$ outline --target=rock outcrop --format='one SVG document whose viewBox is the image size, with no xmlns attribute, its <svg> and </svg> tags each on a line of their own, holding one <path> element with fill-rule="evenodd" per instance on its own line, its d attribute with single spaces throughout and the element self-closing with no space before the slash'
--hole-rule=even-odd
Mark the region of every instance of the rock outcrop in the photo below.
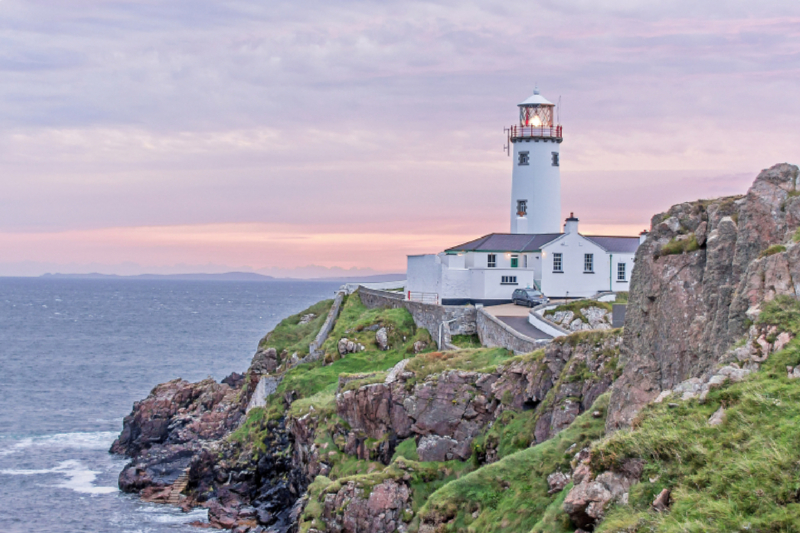
<svg viewBox="0 0 800 533">
<path fill-rule="evenodd" d="M 410 437 L 417 439 L 417 453 L 421 461 L 465 460 L 472 455 L 471 445 L 474 438 L 507 409 L 521 410 L 538 409 L 538 417 L 535 433 L 535 443 L 547 440 L 566 427 L 610 387 L 617 374 L 617 353 L 621 339 L 616 332 L 584 333 L 582 337 L 560 339 L 547 346 L 540 357 L 523 358 L 500 367 L 493 373 L 452 370 L 429 376 L 420 382 L 413 371 L 394 372 L 386 382 L 370 384 L 338 394 L 336 400 L 338 414 L 348 425 L 346 452 L 363 458 L 392 457 L 391 444 Z M 369 439 L 391 445 L 379 454 L 369 452 L 362 445 Z M 488 452 L 488 461 L 493 459 L 491 448 Z"/>
<path fill-rule="evenodd" d="M 636 253 L 636 267 L 633 272 L 621 356 L 624 372 L 614 387 L 606 429 L 611 431 L 628 426 L 642 406 L 684 381 L 713 373 L 715 367 L 727 358 L 734 343 L 747 333 L 763 302 L 783 293 L 797 297 L 800 280 L 800 247 L 792 239 L 800 223 L 800 192 L 797 188 L 798 167 L 782 163 L 762 172 L 745 196 L 684 203 L 673 207 L 666 213 L 653 217 L 651 233 Z"/>
</svg>

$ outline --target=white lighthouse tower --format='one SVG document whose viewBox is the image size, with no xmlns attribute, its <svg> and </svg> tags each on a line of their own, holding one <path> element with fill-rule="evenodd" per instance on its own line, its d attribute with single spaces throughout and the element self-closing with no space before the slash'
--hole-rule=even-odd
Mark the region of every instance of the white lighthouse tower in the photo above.
<svg viewBox="0 0 800 533">
<path fill-rule="evenodd" d="M 560 232 L 561 205 L 560 184 L 560 144 L 563 140 L 561 125 L 554 122 L 555 105 L 543 97 L 536 88 L 533 95 L 518 105 L 520 112 L 519 124 L 509 127 L 509 146 L 513 146 L 513 162 L 511 208 L 511 233 L 522 233 L 539 234 Z"/>
</svg>

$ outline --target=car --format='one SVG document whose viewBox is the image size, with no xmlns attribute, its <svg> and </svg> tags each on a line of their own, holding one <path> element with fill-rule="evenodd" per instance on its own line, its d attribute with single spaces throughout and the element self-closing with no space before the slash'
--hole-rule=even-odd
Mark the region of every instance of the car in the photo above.
<svg viewBox="0 0 800 533">
<path fill-rule="evenodd" d="M 516 289 L 512 295 L 512 302 L 517 305 L 521 305 L 529 307 L 534 307 L 543 304 L 548 303 L 549 299 L 539 290 L 530 288 L 524 289 Z"/>
</svg>

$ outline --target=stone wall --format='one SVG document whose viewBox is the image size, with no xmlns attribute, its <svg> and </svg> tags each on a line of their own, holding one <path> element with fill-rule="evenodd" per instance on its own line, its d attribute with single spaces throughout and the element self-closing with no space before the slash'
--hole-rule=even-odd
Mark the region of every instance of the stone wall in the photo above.
<svg viewBox="0 0 800 533">
<path fill-rule="evenodd" d="M 330 333 L 333 329 L 341 307 L 345 294 L 345 290 L 339 290 L 336 295 L 332 306 L 327 317 L 315 339 L 310 345 L 310 350 L 309 357 L 316 358 L 322 355 L 319 349 L 325 341 Z"/>
<path fill-rule="evenodd" d="M 520 333 L 490 314 L 483 308 L 477 310 L 476 324 L 479 337 L 482 345 L 489 347 L 503 347 L 517 354 L 529 353 L 549 343 L 549 339 L 536 340 Z"/>
<path fill-rule="evenodd" d="M 439 348 L 451 348 L 450 335 L 474 335 L 477 331 L 476 318 L 477 310 L 470 306 L 444 306 L 413 301 L 403 300 L 403 294 L 369 289 L 362 286 L 357 290 L 364 305 L 369 308 L 404 308 L 411 314 L 417 327 L 427 329 L 439 345 L 439 329 L 443 325 L 443 341 Z"/>
</svg>

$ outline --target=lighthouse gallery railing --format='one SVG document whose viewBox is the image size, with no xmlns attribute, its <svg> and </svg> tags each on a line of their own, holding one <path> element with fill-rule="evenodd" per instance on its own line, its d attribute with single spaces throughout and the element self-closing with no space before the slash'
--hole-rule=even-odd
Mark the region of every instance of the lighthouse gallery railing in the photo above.
<svg viewBox="0 0 800 533">
<path fill-rule="evenodd" d="M 546 127 L 542 126 L 538 127 L 534 126 L 520 126 L 512 125 L 509 130 L 509 135 L 511 139 L 522 138 L 562 138 L 562 126 Z"/>
</svg>

